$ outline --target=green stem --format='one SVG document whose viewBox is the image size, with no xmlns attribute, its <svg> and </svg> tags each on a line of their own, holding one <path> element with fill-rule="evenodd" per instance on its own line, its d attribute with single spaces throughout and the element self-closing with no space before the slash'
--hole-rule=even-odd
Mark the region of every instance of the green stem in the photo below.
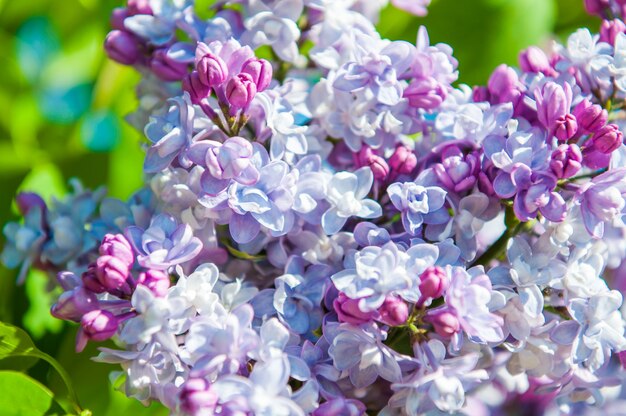
<svg viewBox="0 0 626 416">
<path fill-rule="evenodd" d="M 49 363 L 57 372 L 64 383 L 66 387 L 68 394 L 68 398 L 75 410 L 79 415 L 83 414 L 83 410 L 80 406 L 78 402 L 78 398 L 74 389 L 69 375 L 65 369 L 52 357 L 45 353 L 40 351 L 31 351 L 28 355 L 36 357 L 41 359 Z"/>
</svg>

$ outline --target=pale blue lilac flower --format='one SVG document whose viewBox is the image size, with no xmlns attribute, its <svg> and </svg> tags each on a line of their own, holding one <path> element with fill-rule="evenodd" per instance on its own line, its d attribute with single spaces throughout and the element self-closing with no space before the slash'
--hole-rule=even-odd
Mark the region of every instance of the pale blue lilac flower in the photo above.
<svg viewBox="0 0 626 416">
<path fill-rule="evenodd" d="M 144 170 L 149 173 L 154 173 L 162 170 L 169 166 L 177 156 L 181 166 L 188 168 L 191 164 L 186 155 L 193 138 L 193 127 L 195 111 L 190 101 L 189 95 L 185 93 L 182 97 L 177 97 L 169 99 L 167 109 L 162 114 L 151 116 L 150 121 L 146 126 L 144 132 L 146 137 L 153 143 L 148 150 L 144 164 Z"/>
<path fill-rule="evenodd" d="M 287 386 L 289 375 L 289 364 L 286 357 L 277 357 L 266 362 L 256 363 L 248 378 L 236 375 L 229 375 L 220 378 L 212 385 L 218 395 L 220 407 L 225 414 L 249 414 L 268 416 L 276 414 L 288 416 L 305 416 L 304 411 L 291 400 Z"/>
<path fill-rule="evenodd" d="M 346 257 L 344 263 L 345 269 L 335 274 L 331 278 L 336 288 L 352 299 L 360 299 L 359 308 L 364 312 L 378 309 L 383 303 L 388 295 L 397 293 L 408 301 L 417 302 L 420 296 L 419 289 L 420 280 L 419 275 L 428 267 L 434 265 L 437 259 L 439 252 L 436 246 L 427 244 L 417 244 L 404 251 L 391 241 L 381 247 L 375 246 L 369 246 Z"/>
<path fill-rule="evenodd" d="M 616 219 L 621 220 L 623 210 L 626 206 L 626 202 L 625 198 L 626 194 L 626 168 L 620 168 L 602 174 L 597 176 L 582 186 L 578 192 L 577 202 L 580 206 L 583 220 L 587 230 L 594 238 L 602 238 L 605 223 Z"/>
<path fill-rule="evenodd" d="M 280 59 L 287 62 L 301 64 L 304 58 L 299 53 L 297 42 L 300 37 L 300 31 L 296 22 L 300 17 L 303 10 L 303 0 L 253 0 L 247 2 L 246 11 L 248 15 L 244 22 L 246 29 L 241 38 L 243 42 L 248 44 L 255 49 L 263 45 L 269 45 Z"/>
<path fill-rule="evenodd" d="M 45 214 L 47 209 L 44 202 L 38 195 L 34 194 L 29 195 L 21 194 L 17 197 L 19 202 L 21 195 L 38 200 L 38 202 L 24 207 L 22 214 L 24 215 L 24 224 L 13 222 L 7 223 L 2 230 L 6 240 L 2 253 L 1 258 L 4 265 L 9 268 L 16 268 L 20 266 L 17 281 L 20 283 L 24 281 L 27 271 L 34 263 L 38 261 L 41 254 L 42 247 L 47 237 Z"/>
<path fill-rule="evenodd" d="M 492 286 L 488 276 L 479 270 L 471 270 L 472 274 L 460 267 L 449 267 L 448 271 L 451 283 L 445 295 L 445 304 L 458 318 L 462 328 L 473 342 L 483 343 L 503 341 L 502 318 L 494 314 L 489 310 L 488 305 L 491 299 Z"/>
<path fill-rule="evenodd" d="M 259 170 L 260 176 L 258 182 L 253 185 L 245 186 L 235 183 L 231 184 L 227 191 L 228 205 L 233 209 L 233 214 L 229 223 L 229 228 L 233 239 L 239 243 L 247 243 L 253 240 L 258 234 L 262 226 L 268 228 L 273 235 L 282 235 L 289 231 L 293 225 L 294 215 L 291 209 L 293 207 L 295 190 L 291 185 L 287 164 L 281 161 L 272 161 L 264 166 Z"/>
<path fill-rule="evenodd" d="M 135 350 L 115 350 L 107 348 L 100 348 L 101 353 L 93 360 L 100 362 L 114 364 L 120 364 L 124 370 L 127 378 L 124 389 L 126 395 L 141 400 L 157 397 L 165 403 L 169 401 L 165 392 L 169 386 L 173 386 L 175 377 L 187 375 L 181 371 L 182 363 L 176 352 L 171 351 L 165 348 L 157 342 L 151 342 L 139 347 Z"/>
<path fill-rule="evenodd" d="M 568 304 L 568 309 L 574 320 L 562 323 L 551 332 L 551 336 L 556 342 L 568 344 L 573 343 L 572 347 L 574 363 L 585 362 L 590 369 L 595 370 L 602 366 L 609 357 L 611 351 L 619 352 L 626 349 L 626 339 L 624 335 L 624 325 L 618 309 L 622 303 L 622 295 L 614 290 L 595 295 L 588 299 L 574 299 Z"/>
<path fill-rule="evenodd" d="M 193 3 L 189 0 L 185 0 L 173 2 L 165 0 L 150 1 L 151 14 L 138 14 L 124 18 L 124 27 L 137 36 L 154 45 L 159 46 L 167 44 L 174 36 L 177 24 L 183 17 L 183 10 Z"/>
<path fill-rule="evenodd" d="M 202 250 L 203 244 L 198 238 L 194 236 L 191 227 L 187 224 L 180 224 L 172 217 L 164 214 L 160 214 L 152 218 L 149 228 L 144 230 L 136 226 L 127 227 L 125 234 L 137 254 L 137 262 L 144 267 L 165 270 L 174 265 L 183 263 L 192 259 Z"/>
<path fill-rule="evenodd" d="M 391 385 L 395 393 L 388 405 L 393 408 L 401 407 L 409 416 L 416 416 L 437 409 L 443 412 L 453 412 L 461 410 L 465 402 L 467 389 L 488 378 L 487 370 L 476 368 L 480 357 L 479 353 L 467 353 L 458 357 L 446 358 L 446 348 L 440 340 L 431 340 L 414 346 L 418 360 L 423 366 L 404 380 Z"/>
<path fill-rule="evenodd" d="M 384 336 L 372 326 L 353 326 L 349 324 L 341 324 L 336 330 L 328 353 L 332 357 L 334 365 L 339 371 L 348 371 L 350 380 L 355 387 L 360 388 L 371 385 L 379 377 L 392 382 L 401 381 L 401 370 L 397 360 L 396 353 L 391 349 L 383 344 Z"/>
<path fill-rule="evenodd" d="M 311 335 L 313 331 L 320 327 L 323 313 L 321 306 L 322 297 L 331 271 L 327 266 L 319 265 L 311 265 L 305 269 L 303 258 L 292 257 L 285 268 L 285 274 L 276 278 L 273 305 L 277 312 L 280 319 L 294 332 L 298 334 Z"/>
<path fill-rule="evenodd" d="M 401 212 L 402 223 L 406 231 L 414 236 L 424 223 L 438 224 L 446 221 L 448 216 L 444 206 L 447 192 L 440 187 L 432 186 L 423 186 L 414 182 L 407 182 L 403 183 L 393 183 L 387 188 L 387 192 L 394 207 Z"/>
<path fill-rule="evenodd" d="M 249 359 L 249 355 L 255 351 L 259 343 L 259 336 L 251 327 L 253 316 L 252 306 L 242 305 L 224 317 L 219 320 L 209 316 L 197 319 L 191 324 L 185 341 L 187 360 L 194 365 L 194 369 L 206 374 L 236 374 L 244 368 Z"/>
<path fill-rule="evenodd" d="M 268 93 L 258 95 L 258 101 L 264 112 L 266 128 L 270 131 L 270 157 L 273 159 L 282 159 L 291 155 L 296 155 L 301 156 L 307 153 L 308 148 L 305 134 L 308 127 L 296 125 L 292 107 L 286 99 L 280 96 L 272 97 L 269 90 Z"/>
<path fill-rule="evenodd" d="M 340 172 L 335 174 L 328 183 L 327 188 L 327 199 L 331 206 L 322 217 L 322 225 L 326 233 L 330 235 L 340 231 L 347 221 L 349 217 L 356 216 L 363 218 L 375 218 L 380 216 L 382 212 L 380 205 L 372 199 L 365 199 L 373 183 L 373 175 L 369 167 L 363 167 L 353 173 L 349 172 Z"/>
</svg>

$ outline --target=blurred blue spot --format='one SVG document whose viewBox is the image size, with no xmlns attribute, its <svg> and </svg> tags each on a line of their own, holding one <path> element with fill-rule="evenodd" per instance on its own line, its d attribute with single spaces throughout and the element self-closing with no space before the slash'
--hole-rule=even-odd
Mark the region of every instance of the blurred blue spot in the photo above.
<svg viewBox="0 0 626 416">
<path fill-rule="evenodd" d="M 15 50 L 20 68 L 25 77 L 29 82 L 34 83 L 38 80 L 42 70 L 52 57 L 59 52 L 60 46 L 59 40 L 56 31 L 50 22 L 46 17 L 33 17 L 25 22 L 17 31 L 16 38 Z"/>
<path fill-rule="evenodd" d="M 46 88 L 38 94 L 40 108 L 43 116 L 49 121 L 63 124 L 75 122 L 87 111 L 90 105 L 92 90 L 92 84 L 80 84 L 69 87 L 54 87 Z"/>
<path fill-rule="evenodd" d="M 118 143 L 121 133 L 121 129 L 117 117 L 113 114 L 105 110 L 97 112 L 89 113 L 85 117 L 81 126 L 81 140 L 85 147 L 91 151 L 98 152 L 103 152 L 113 150 Z"/>
</svg>

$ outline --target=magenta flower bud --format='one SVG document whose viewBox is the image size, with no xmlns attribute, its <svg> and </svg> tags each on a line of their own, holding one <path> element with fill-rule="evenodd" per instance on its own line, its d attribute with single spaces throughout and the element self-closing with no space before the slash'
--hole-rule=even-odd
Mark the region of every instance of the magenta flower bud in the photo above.
<svg viewBox="0 0 626 416">
<path fill-rule="evenodd" d="M 83 316 L 87 313 L 98 308 L 98 300 L 94 293 L 84 287 L 80 286 L 72 290 L 62 293 L 55 304 L 51 307 L 51 314 L 58 319 L 71 320 L 71 321 L 80 322 Z"/>
<path fill-rule="evenodd" d="M 543 73 L 547 75 L 553 75 L 554 71 L 547 56 L 539 47 L 532 46 L 520 52 L 519 57 L 520 68 L 525 72 L 538 73 Z"/>
<path fill-rule="evenodd" d="M 130 16 L 127 8 L 119 7 L 113 10 L 111 15 L 110 22 L 112 29 L 121 30 L 125 30 L 124 22 L 125 18 Z"/>
<path fill-rule="evenodd" d="M 413 151 L 406 146 L 398 146 L 392 155 L 389 160 L 389 164 L 392 171 L 396 174 L 410 174 L 416 168 L 417 164 L 417 157 Z"/>
<path fill-rule="evenodd" d="M 574 136 L 578 130 L 578 126 L 577 121 L 575 116 L 571 114 L 567 114 L 560 117 L 555 120 L 555 135 L 559 141 L 566 141 Z"/>
<path fill-rule="evenodd" d="M 557 121 L 569 114 L 572 101 L 572 91 L 571 86 L 567 83 L 560 85 L 555 82 L 549 81 L 540 88 L 537 88 L 534 93 L 537 107 L 537 115 L 538 119 L 541 123 L 551 134 L 555 134 L 557 126 Z"/>
<path fill-rule="evenodd" d="M 555 176 L 559 179 L 565 179 L 574 176 L 582 167 L 582 163 L 583 157 L 579 147 L 575 144 L 570 145 L 566 144 L 561 144 L 551 155 L 550 167 Z"/>
<path fill-rule="evenodd" d="M 213 414 L 213 411 L 216 407 L 218 400 L 218 396 L 215 391 L 211 388 L 211 384 L 203 378 L 193 377 L 195 378 L 189 378 L 183 385 L 179 394 L 180 409 L 186 414 L 193 415 Z"/>
<path fill-rule="evenodd" d="M 125 65 L 134 65 L 138 60 L 140 55 L 139 46 L 133 35 L 128 32 L 121 30 L 113 30 L 106 36 L 104 48 L 107 54 L 111 59 Z"/>
<path fill-rule="evenodd" d="M 257 92 L 262 92 L 269 86 L 272 80 L 272 76 L 273 72 L 271 64 L 265 59 L 251 58 L 244 62 L 241 72 L 249 74 L 256 85 Z"/>
<path fill-rule="evenodd" d="M 128 281 L 130 274 L 129 266 L 124 261 L 109 255 L 100 256 L 96 261 L 96 276 L 102 286 L 106 291 L 115 295 L 119 294 L 128 295 L 132 292 Z"/>
<path fill-rule="evenodd" d="M 338 316 L 340 322 L 346 322 L 355 325 L 369 322 L 375 317 L 376 313 L 375 311 L 365 312 L 361 311 L 358 306 L 359 299 L 352 299 L 347 297 L 343 292 L 339 292 L 338 297 L 333 302 L 333 306 Z"/>
<path fill-rule="evenodd" d="M 160 270 L 154 270 L 150 269 L 140 273 L 137 280 L 137 283 L 146 287 L 157 297 L 164 297 L 167 293 L 170 286 L 170 279 L 169 275 L 165 272 Z"/>
<path fill-rule="evenodd" d="M 140 14 L 153 15 L 153 11 L 150 6 L 150 0 L 128 0 L 127 4 L 129 15 L 136 15 Z"/>
<path fill-rule="evenodd" d="M 615 45 L 615 40 L 620 33 L 626 33 L 626 24 L 618 19 L 610 20 L 603 20 L 600 29 L 600 41 L 608 43 L 611 45 Z"/>
<path fill-rule="evenodd" d="M 408 318 L 409 312 L 407 304 L 400 297 L 394 296 L 387 296 L 381 306 L 378 310 L 379 314 L 378 320 L 390 326 L 398 326 L 404 324 Z"/>
<path fill-rule="evenodd" d="M 593 137 L 591 138 L 589 147 L 590 147 L 594 150 L 604 154 L 610 154 L 621 146 L 623 142 L 623 135 L 618 126 L 614 124 L 608 124 L 595 133 Z"/>
<path fill-rule="evenodd" d="M 154 52 L 150 61 L 150 67 L 152 71 L 156 76 L 165 81 L 178 81 L 183 79 L 188 73 L 188 68 L 186 63 L 179 62 L 172 59 L 167 56 L 167 51 L 164 49 L 159 49 Z"/>
<path fill-rule="evenodd" d="M 618 353 L 618 356 L 622 369 L 626 369 L 626 351 L 622 351 Z"/>
<path fill-rule="evenodd" d="M 460 323 L 456 315 L 449 311 L 445 310 L 441 310 L 434 313 L 428 315 L 424 318 L 433 325 L 435 332 L 439 335 L 444 338 L 449 338 L 456 333 L 460 331 L 461 328 Z"/>
<path fill-rule="evenodd" d="M 246 73 L 241 73 L 230 79 L 226 87 L 226 97 L 231 106 L 235 109 L 240 109 L 248 106 L 256 94 L 256 85 L 250 75 Z"/>
<path fill-rule="evenodd" d="M 522 85 L 519 80 L 517 72 L 512 68 L 502 64 L 496 68 L 490 77 L 487 86 L 492 104 L 496 104 L 510 102 L 516 107 L 522 98 L 522 93 L 521 91 Z"/>
<path fill-rule="evenodd" d="M 363 146 L 360 151 L 356 154 L 356 158 L 357 166 L 360 167 L 367 166 L 371 169 L 375 179 L 380 181 L 384 180 L 387 176 L 389 172 L 389 167 L 386 161 L 381 157 L 375 154 L 371 148 L 367 146 Z"/>
<path fill-rule="evenodd" d="M 208 53 L 199 60 L 197 61 L 196 66 L 200 81 L 207 86 L 215 88 L 224 83 L 227 78 L 229 73 L 227 64 L 218 56 Z"/>
<path fill-rule="evenodd" d="M 608 112 L 600 106 L 596 104 L 592 104 L 589 100 L 585 99 L 578 104 L 571 113 L 576 117 L 579 128 L 579 133 L 589 134 L 594 133 L 603 128 L 608 120 Z"/>
<path fill-rule="evenodd" d="M 199 105 L 203 99 L 208 98 L 212 90 L 202 82 L 197 71 L 194 71 L 183 78 L 182 85 L 183 90 L 188 92 L 190 96 L 190 99 L 193 104 Z"/>
<path fill-rule="evenodd" d="M 120 260 L 130 268 L 134 262 L 135 259 L 131 245 L 123 234 L 106 234 L 103 239 L 99 249 L 99 254 L 102 256 L 112 256 Z"/>
<path fill-rule="evenodd" d="M 585 9 L 589 14 L 596 15 L 602 17 L 605 10 L 610 7 L 610 0 L 584 0 Z"/>
<path fill-rule="evenodd" d="M 444 86 L 431 77 L 414 80 L 404 91 L 403 97 L 407 98 L 411 107 L 431 110 L 440 106 L 447 96 L 447 92 Z"/>
<path fill-rule="evenodd" d="M 429 303 L 434 299 L 441 297 L 447 289 L 450 283 L 447 275 L 444 269 L 438 266 L 429 266 L 420 276 L 420 283 L 419 287 L 421 295 L 418 304 L 421 305 L 425 303 Z"/>
<path fill-rule="evenodd" d="M 109 339 L 117 332 L 120 321 L 117 317 L 107 310 L 92 310 L 84 315 L 81 320 L 81 329 L 77 337 L 76 350 L 79 352 L 83 350 L 88 340 L 101 341 Z"/>
<path fill-rule="evenodd" d="M 91 291 L 97 293 L 102 293 L 106 291 L 106 289 L 101 282 L 98 276 L 96 263 L 88 264 L 87 270 L 82 274 L 81 278 L 84 286 Z"/>
<path fill-rule="evenodd" d="M 488 88 L 485 86 L 476 86 L 473 90 L 473 101 L 476 102 L 489 102 L 490 100 L 490 96 Z"/>
</svg>

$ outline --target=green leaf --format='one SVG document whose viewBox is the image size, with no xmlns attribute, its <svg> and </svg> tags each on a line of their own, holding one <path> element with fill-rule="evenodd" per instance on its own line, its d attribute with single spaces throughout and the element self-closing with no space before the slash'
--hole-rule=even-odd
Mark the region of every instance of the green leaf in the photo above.
<svg viewBox="0 0 626 416">
<path fill-rule="evenodd" d="M 44 360 L 52 366 L 60 376 L 66 387 L 68 394 L 67 400 L 73 409 L 80 413 L 82 410 L 78 404 L 77 398 L 71 383 L 70 378 L 65 369 L 52 357 L 36 348 L 34 344 L 26 332 L 15 326 L 6 323 L 0 322 L 0 360 L 15 357 L 23 358 L 24 357 Z M 4 391 L 0 387 L 0 392 Z M 0 404 L 0 409 L 4 408 Z"/>
<path fill-rule="evenodd" d="M 22 373 L 11 371 L 0 371 L 0 407 L 3 416 L 15 416 L 62 415 L 67 414 L 54 399 L 53 395 L 47 388 L 28 376 Z"/>
</svg>

